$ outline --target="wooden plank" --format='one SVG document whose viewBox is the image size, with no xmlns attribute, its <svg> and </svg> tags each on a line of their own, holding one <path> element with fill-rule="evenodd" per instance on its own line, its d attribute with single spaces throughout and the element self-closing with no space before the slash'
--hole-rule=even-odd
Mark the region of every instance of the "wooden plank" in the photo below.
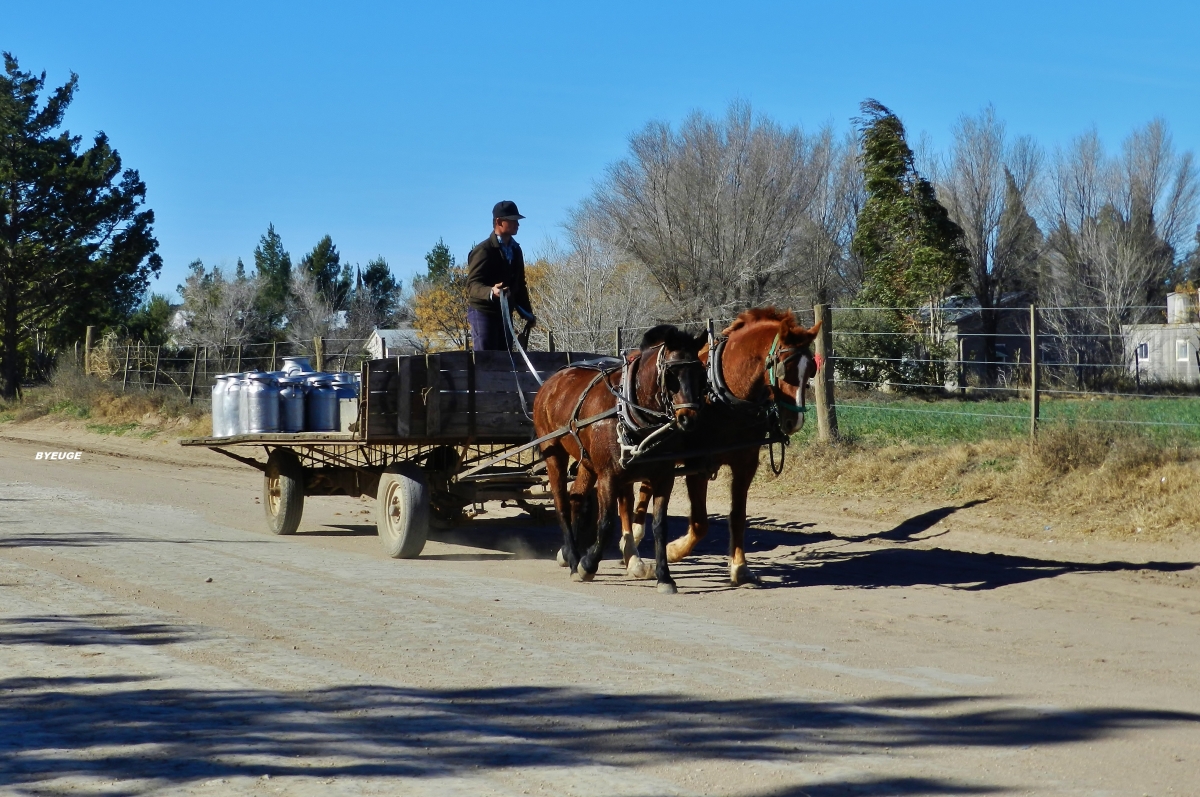
<svg viewBox="0 0 1200 797">
<path fill-rule="evenodd" d="M 429 354 L 427 358 L 426 367 L 427 371 L 426 386 L 435 386 L 423 394 L 425 399 L 426 427 L 426 436 L 437 436 L 441 430 L 440 399 L 441 392 L 437 387 L 439 377 L 441 354 Z"/>
<path fill-rule="evenodd" d="M 482 439 L 492 436 L 528 437 L 533 431 L 533 423 L 521 413 L 489 413 L 481 412 L 476 415 L 475 424 L 478 436 Z M 444 425 L 440 437 L 463 438 L 468 434 L 468 426 L 466 414 L 448 420 Z"/>
<path fill-rule="evenodd" d="M 401 437 L 408 437 L 413 434 L 412 401 L 412 381 L 413 361 L 408 358 L 397 358 L 398 372 L 393 382 L 396 412 L 396 418 L 395 433 Z"/>
<path fill-rule="evenodd" d="M 525 392 L 535 392 L 541 389 L 541 385 L 535 382 L 532 373 L 519 371 L 515 374 L 510 372 L 502 373 L 489 373 L 482 371 L 475 371 L 475 389 L 484 395 L 494 392 L 517 392 L 517 385 L 521 385 L 521 390 Z M 459 374 L 443 374 L 439 386 L 444 390 L 463 390 L 467 388 L 467 373 Z M 547 372 L 541 380 L 549 379 L 551 374 Z"/>
<path fill-rule="evenodd" d="M 460 414 L 467 418 L 472 410 L 472 394 L 475 399 L 474 412 L 522 412 L 520 398 L 516 392 L 480 392 L 459 391 L 455 392 L 441 392 L 440 397 L 443 420 Z M 526 393 L 526 400 L 531 411 L 535 393 Z"/>
</svg>

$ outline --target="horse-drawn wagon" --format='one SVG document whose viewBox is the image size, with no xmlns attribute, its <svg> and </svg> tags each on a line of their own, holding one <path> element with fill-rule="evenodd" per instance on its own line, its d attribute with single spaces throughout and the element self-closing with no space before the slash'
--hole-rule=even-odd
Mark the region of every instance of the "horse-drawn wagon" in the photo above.
<svg viewBox="0 0 1200 797">
<path fill-rule="evenodd" d="M 424 547 L 430 523 L 453 523 L 469 507 L 493 500 L 509 500 L 535 514 L 550 510 L 544 463 L 531 443 L 533 425 L 528 414 L 541 380 L 571 363 L 597 358 L 595 354 L 564 352 L 527 352 L 527 362 L 515 361 L 516 353 L 459 351 L 371 360 L 363 365 L 358 419 L 349 432 L 244 434 L 184 439 L 183 446 L 203 446 L 260 470 L 264 476 L 263 502 L 270 530 L 276 534 L 293 534 L 300 524 L 305 496 L 372 496 L 377 499 L 376 520 L 380 540 L 389 556 L 415 558 Z"/>
</svg>

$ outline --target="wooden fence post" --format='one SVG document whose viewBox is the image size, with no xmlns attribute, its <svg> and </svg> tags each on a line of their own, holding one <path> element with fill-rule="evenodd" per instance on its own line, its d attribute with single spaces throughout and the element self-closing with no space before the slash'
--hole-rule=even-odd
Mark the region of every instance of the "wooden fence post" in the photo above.
<svg viewBox="0 0 1200 797">
<path fill-rule="evenodd" d="M 272 341 L 272 361 L 271 370 L 274 371 L 278 370 L 277 361 L 277 341 Z"/>
<path fill-rule="evenodd" d="M 242 360 L 243 348 L 240 342 L 237 347 L 236 363 L 235 372 L 241 373 L 242 369 Z M 273 366 L 271 370 L 274 370 Z"/>
<path fill-rule="evenodd" d="M 622 334 L 622 330 L 621 326 L 617 326 L 615 330 L 615 357 L 621 357 Z"/>
<path fill-rule="evenodd" d="M 319 372 L 323 371 L 323 358 L 324 342 L 323 337 L 318 336 L 314 338 L 314 348 L 315 370 Z"/>
<path fill-rule="evenodd" d="M 1030 437 L 1036 437 L 1040 413 L 1039 396 L 1038 351 L 1037 339 L 1038 335 L 1036 305 L 1030 305 L 1030 339 L 1031 351 L 1029 360 L 1030 364 Z"/>
<path fill-rule="evenodd" d="M 194 352 L 193 362 L 191 370 L 191 376 L 188 393 L 188 400 L 189 404 L 193 403 L 196 373 L 200 354 L 200 348 L 198 345 Z"/>
<path fill-rule="evenodd" d="M 832 355 L 832 315 L 830 307 L 825 304 L 819 304 L 814 307 L 814 315 L 821 324 L 821 329 L 816 340 L 816 354 L 822 358 L 814 386 L 814 395 L 816 402 L 818 429 L 818 439 L 823 442 L 835 442 L 839 435 L 836 413 L 834 393 L 834 366 L 830 359 Z"/>
<path fill-rule="evenodd" d="M 122 392 L 125 392 L 127 384 L 129 371 L 130 359 L 130 349 L 132 348 L 127 341 L 124 361 L 122 385 Z"/>
<path fill-rule="evenodd" d="M 159 371 L 160 358 L 161 354 L 161 344 L 156 348 L 156 352 L 154 364 L 154 370 L 151 388 L 152 390 L 156 388 Z"/>
<path fill-rule="evenodd" d="M 84 355 L 84 369 L 85 375 L 90 375 L 91 371 L 91 353 L 94 343 L 94 336 L 95 326 L 87 326 L 85 334 Z"/>
<path fill-rule="evenodd" d="M 556 352 L 554 334 L 552 330 L 548 330 L 547 333 L 547 344 L 549 352 Z"/>
</svg>

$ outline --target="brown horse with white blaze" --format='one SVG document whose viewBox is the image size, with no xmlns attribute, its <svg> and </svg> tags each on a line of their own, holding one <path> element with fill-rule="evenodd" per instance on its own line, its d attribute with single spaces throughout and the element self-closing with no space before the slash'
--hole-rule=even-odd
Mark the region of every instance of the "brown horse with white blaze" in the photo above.
<svg viewBox="0 0 1200 797">
<path fill-rule="evenodd" d="M 704 399 L 707 378 L 698 354 L 704 340 L 669 325 L 662 325 L 647 332 L 640 349 L 626 365 L 624 380 L 620 368 L 607 371 L 573 365 L 552 375 L 539 390 L 533 406 L 534 433 L 539 437 L 566 431 L 541 444 L 550 488 L 563 532 L 563 553 L 573 578 L 590 581 L 616 526 L 618 496 L 629 496 L 633 482 L 650 483 L 655 501 L 652 527 L 656 545 L 655 572 L 660 592 L 673 593 L 677 591 L 669 572 L 666 548 L 666 512 L 674 479 L 675 457 L 631 457 L 629 445 L 656 435 L 664 451 L 686 440 L 690 429 L 694 428 Z M 585 552 L 579 552 L 575 543 L 579 529 L 593 522 L 591 513 L 585 510 L 587 490 L 568 492 L 568 465 L 571 458 L 579 463 L 576 484 L 594 486 L 598 512 L 595 543 Z M 628 432 L 630 418 L 652 421 L 638 431 Z"/>
<path fill-rule="evenodd" d="M 704 448 L 714 452 L 706 458 L 712 474 L 725 464 L 731 469 L 729 528 L 730 532 L 729 555 L 730 581 L 735 587 L 760 583 L 745 561 L 744 545 L 748 491 L 759 464 L 760 447 L 769 434 L 789 437 L 801 428 L 804 420 L 804 387 L 816 375 L 818 362 L 809 349 L 820 328 L 820 323 L 807 330 L 796 321 L 792 313 L 769 308 L 757 308 L 742 313 L 723 333 L 714 353 L 708 345 L 698 354 L 708 370 L 712 399 L 697 435 L 704 440 Z M 667 545 L 668 562 L 677 562 L 689 555 L 708 532 L 707 495 L 709 479 L 705 473 L 694 473 L 685 479 L 691 504 L 688 533 Z M 638 503 L 633 513 L 633 533 L 625 533 L 620 545 L 630 573 L 636 574 L 645 568 L 635 553 L 639 535 L 644 526 L 646 508 L 655 486 L 642 482 Z"/>
</svg>

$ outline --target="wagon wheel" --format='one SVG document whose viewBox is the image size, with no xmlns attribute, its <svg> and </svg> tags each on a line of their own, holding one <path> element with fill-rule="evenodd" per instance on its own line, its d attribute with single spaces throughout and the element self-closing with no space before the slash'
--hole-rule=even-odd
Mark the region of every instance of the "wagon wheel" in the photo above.
<svg viewBox="0 0 1200 797">
<path fill-rule="evenodd" d="M 377 496 L 376 523 L 381 543 L 388 556 L 395 558 L 415 558 L 420 554 L 427 540 L 430 516 L 430 492 L 427 480 L 422 470 L 414 465 L 405 463 L 391 466 L 381 475 Z"/>
<path fill-rule="evenodd" d="M 292 450 L 277 447 L 269 455 L 264 474 L 264 487 L 263 502 L 269 530 L 274 534 L 281 535 L 293 534 L 297 529 L 302 518 L 304 499 L 304 472 L 297 456 Z"/>
</svg>

